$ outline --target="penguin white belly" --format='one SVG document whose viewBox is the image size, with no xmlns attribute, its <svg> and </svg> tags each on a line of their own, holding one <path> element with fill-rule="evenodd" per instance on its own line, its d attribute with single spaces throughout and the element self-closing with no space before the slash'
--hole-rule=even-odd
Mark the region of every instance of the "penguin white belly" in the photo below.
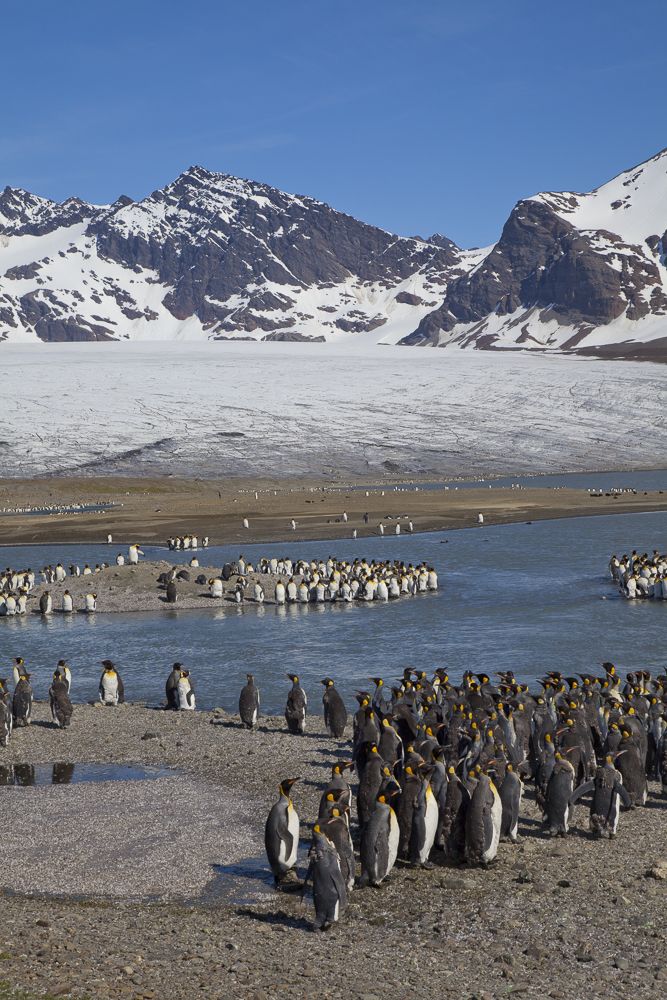
<svg viewBox="0 0 667 1000">
<path fill-rule="evenodd" d="M 482 853 L 482 860 L 487 863 L 495 859 L 499 845 L 502 817 L 502 803 L 495 787 L 492 787 L 493 797 L 493 805 L 491 809 L 491 816 L 493 832 L 491 842 L 488 848 Z"/>
<path fill-rule="evenodd" d="M 612 804 L 608 820 L 608 824 L 611 832 L 614 835 L 617 831 L 619 821 L 620 809 L 620 796 L 616 794 L 613 794 Z"/>
<path fill-rule="evenodd" d="M 388 845 L 388 865 L 386 875 L 391 871 L 395 864 L 398 854 L 400 835 L 400 831 L 398 821 L 395 812 L 391 808 L 389 822 Z"/>
<path fill-rule="evenodd" d="M 435 839 L 438 822 L 438 817 L 439 813 L 437 803 L 431 789 L 429 787 L 426 793 L 425 828 L 425 837 L 419 859 L 421 864 L 427 864 Z"/>
<path fill-rule="evenodd" d="M 117 704 L 118 698 L 118 687 L 117 680 L 114 678 L 113 680 L 105 678 L 103 682 L 103 700 L 108 704 Z"/>
<path fill-rule="evenodd" d="M 296 864 L 299 838 L 299 819 L 295 809 L 290 803 L 288 807 L 288 830 L 292 839 L 292 849 L 290 853 L 286 858 L 285 863 L 291 868 Z M 281 852 L 286 851 L 286 845 L 281 844 Z"/>
</svg>

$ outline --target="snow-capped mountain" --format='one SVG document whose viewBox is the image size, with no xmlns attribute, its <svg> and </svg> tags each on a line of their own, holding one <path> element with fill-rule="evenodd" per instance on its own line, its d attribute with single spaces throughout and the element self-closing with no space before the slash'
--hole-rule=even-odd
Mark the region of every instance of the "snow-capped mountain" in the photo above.
<svg viewBox="0 0 667 1000">
<path fill-rule="evenodd" d="M 478 348 L 531 348 L 575 351 L 609 357 L 642 357 L 655 360 L 667 359 L 667 149 L 644 163 L 623 173 L 588 194 L 546 192 L 518 202 L 504 226 L 500 239 L 468 273 L 449 283 L 442 305 L 423 319 L 416 330 L 402 343 L 471 346 Z"/>
<path fill-rule="evenodd" d="M 588 194 L 546 193 L 521 201 L 514 207 L 497 244 L 484 250 L 464 251 L 439 233 L 427 239 L 399 237 L 358 221 L 311 198 L 287 194 L 272 187 L 193 167 L 138 203 L 123 196 L 111 205 L 91 205 L 73 197 L 60 204 L 19 189 L 6 188 L 0 195 L 0 339 L 19 341 L 128 340 L 338 340 L 483 348 L 540 349 L 663 359 L 667 354 L 667 155 L 666 151 Z"/>
</svg>

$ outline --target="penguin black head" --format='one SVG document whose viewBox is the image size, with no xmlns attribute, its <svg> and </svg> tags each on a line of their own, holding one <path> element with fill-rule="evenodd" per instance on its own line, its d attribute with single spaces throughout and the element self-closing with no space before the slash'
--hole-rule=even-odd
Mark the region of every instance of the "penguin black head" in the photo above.
<svg viewBox="0 0 667 1000">
<path fill-rule="evenodd" d="M 334 680 L 328 677 L 324 679 L 320 682 L 326 687 L 333 687 L 334 685 Z"/>
<path fill-rule="evenodd" d="M 101 661 L 102 665 L 107 671 L 114 670 L 115 668 L 114 662 L 108 659 L 104 659 L 106 660 Z"/>
<path fill-rule="evenodd" d="M 297 778 L 284 779 L 279 786 L 280 792 L 287 797 L 289 797 L 290 790 L 295 783 L 301 779 Z"/>
<path fill-rule="evenodd" d="M 299 679 L 297 674 L 291 674 L 287 673 L 286 676 L 294 683 L 298 683 Z"/>
</svg>

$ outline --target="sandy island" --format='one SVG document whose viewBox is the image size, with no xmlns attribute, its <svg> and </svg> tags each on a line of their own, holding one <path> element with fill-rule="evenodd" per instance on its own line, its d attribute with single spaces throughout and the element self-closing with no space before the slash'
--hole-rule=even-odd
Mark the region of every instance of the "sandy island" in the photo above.
<svg viewBox="0 0 667 1000">
<path fill-rule="evenodd" d="M 591 496 L 586 490 L 542 488 L 415 489 L 414 484 L 399 487 L 390 482 L 383 486 L 347 483 L 335 488 L 304 480 L 214 480 L 162 478 L 149 479 L 103 477 L 91 478 L 0 479 L 0 508 L 53 506 L 64 507 L 73 504 L 112 504 L 112 508 L 100 512 L 58 513 L 44 515 L 0 514 L 0 544 L 105 541 L 108 532 L 119 545 L 131 542 L 164 544 L 169 536 L 190 533 L 209 537 L 211 545 L 350 537 L 355 528 L 360 538 L 379 535 L 381 522 L 391 535 L 399 518 L 404 533 L 410 518 L 415 531 L 430 531 L 474 526 L 481 511 L 487 525 L 575 516 L 667 510 L 667 493 L 656 491 Z M 249 528 L 243 528 L 243 519 L 248 518 Z M 349 516 L 346 524 L 342 519 L 344 510 Z M 619 485 L 626 476 L 619 472 Z"/>
</svg>

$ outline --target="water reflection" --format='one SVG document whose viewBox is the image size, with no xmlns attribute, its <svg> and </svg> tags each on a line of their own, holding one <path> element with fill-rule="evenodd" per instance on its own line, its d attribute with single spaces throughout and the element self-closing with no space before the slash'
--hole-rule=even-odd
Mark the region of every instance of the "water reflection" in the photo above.
<svg viewBox="0 0 667 1000">
<path fill-rule="evenodd" d="M 137 765 L 94 764 L 78 764 L 67 762 L 58 762 L 53 764 L 37 764 L 17 763 L 9 765 L 0 765 L 0 786 L 16 786 L 21 787 L 74 784 L 106 781 L 151 780 L 177 774 L 172 769 Z"/>
</svg>

